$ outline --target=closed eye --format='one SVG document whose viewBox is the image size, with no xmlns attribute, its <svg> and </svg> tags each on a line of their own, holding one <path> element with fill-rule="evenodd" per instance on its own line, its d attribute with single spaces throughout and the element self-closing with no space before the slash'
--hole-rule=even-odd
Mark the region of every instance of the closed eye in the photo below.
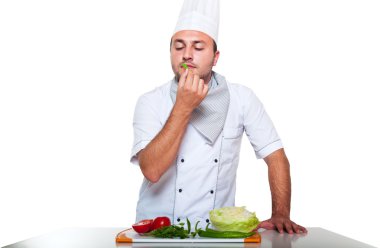
<svg viewBox="0 0 380 248">
<path fill-rule="evenodd" d="M 199 51 L 204 50 L 204 48 L 195 48 L 195 50 Z M 184 48 L 182 47 L 178 47 L 180 48 L 174 48 L 178 51 L 182 49 Z"/>
</svg>

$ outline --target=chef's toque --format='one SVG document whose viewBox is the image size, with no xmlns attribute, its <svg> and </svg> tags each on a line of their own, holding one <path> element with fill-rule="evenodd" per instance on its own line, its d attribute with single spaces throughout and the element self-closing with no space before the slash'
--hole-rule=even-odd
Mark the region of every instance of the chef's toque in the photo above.
<svg viewBox="0 0 380 248">
<path fill-rule="evenodd" d="M 173 34 L 179 31 L 186 30 L 193 30 L 203 32 L 209 36 L 217 43 L 218 36 L 219 20 L 219 13 L 220 5 L 219 0 L 184 0 L 183 6 L 180 14 Z"/>
</svg>

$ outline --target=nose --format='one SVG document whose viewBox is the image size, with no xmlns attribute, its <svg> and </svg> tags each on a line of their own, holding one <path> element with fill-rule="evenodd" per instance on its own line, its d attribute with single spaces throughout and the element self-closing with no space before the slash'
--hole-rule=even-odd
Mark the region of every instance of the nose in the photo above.
<svg viewBox="0 0 380 248">
<path fill-rule="evenodd" d="M 192 54 L 191 47 L 186 47 L 184 50 L 183 57 L 183 61 L 191 61 L 192 59 Z"/>
</svg>

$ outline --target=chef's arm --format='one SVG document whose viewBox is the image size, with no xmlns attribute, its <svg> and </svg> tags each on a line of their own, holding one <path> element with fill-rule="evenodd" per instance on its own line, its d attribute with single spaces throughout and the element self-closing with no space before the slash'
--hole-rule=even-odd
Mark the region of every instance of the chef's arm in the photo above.
<svg viewBox="0 0 380 248">
<path fill-rule="evenodd" d="M 291 183 L 290 178 L 290 174 L 289 163 L 288 159 L 285 154 L 284 149 L 279 149 L 271 154 L 264 158 L 264 160 L 268 166 L 268 171 L 269 183 L 272 196 L 272 216 L 281 216 L 289 218 L 290 214 Z"/>
<path fill-rule="evenodd" d="M 268 229 L 278 230 L 281 234 L 284 230 L 289 233 L 298 233 L 302 232 L 305 233 L 308 231 L 303 227 L 290 220 L 291 187 L 290 168 L 289 162 L 283 148 L 271 153 L 271 154 L 264 158 L 264 160 L 268 166 L 268 174 L 270 187 L 272 198 L 272 214 L 271 218 L 260 223 L 259 227 Z"/>
<path fill-rule="evenodd" d="M 139 164 L 143 174 L 148 180 L 154 183 L 158 181 L 162 175 L 166 172 L 173 162 L 176 157 L 182 140 L 193 111 L 202 101 L 206 97 L 208 90 L 208 86 L 199 75 L 193 73 L 192 71 L 186 70 L 181 76 L 179 80 L 176 101 L 169 117 L 162 130 L 156 136 L 138 155 Z"/>
<path fill-rule="evenodd" d="M 141 171 L 148 180 L 154 183 L 158 181 L 162 175 L 170 166 L 176 157 L 184 134 L 187 126 L 190 119 L 191 113 L 182 112 L 175 104 L 166 123 L 162 129 L 150 143 L 142 150 L 137 154 Z"/>
</svg>

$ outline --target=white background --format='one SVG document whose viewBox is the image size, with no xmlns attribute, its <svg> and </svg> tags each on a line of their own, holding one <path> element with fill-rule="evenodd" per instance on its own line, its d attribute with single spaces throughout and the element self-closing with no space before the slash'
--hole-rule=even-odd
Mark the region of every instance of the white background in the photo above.
<svg viewBox="0 0 380 248">
<path fill-rule="evenodd" d="M 138 96 L 172 79 L 169 55 L 169 42 L 182 4 L 179 0 L 99 1 L 32 1 L 2 0 L 0 6 L 0 246 L 66 227 L 129 227 L 135 220 L 135 206 L 142 177 L 138 168 L 128 163 L 133 136 L 132 120 L 135 103 Z M 380 2 L 361 0 L 280 1 L 224 0 L 221 6 L 219 45 L 221 56 L 215 70 L 226 76 L 229 81 L 246 85 L 253 89 L 262 101 L 280 133 L 291 163 L 293 189 L 292 194 L 292 220 L 308 227 L 321 227 L 376 246 L 380 246 L 379 233 L 379 141 L 380 25 Z M 238 174 L 236 205 L 255 211 L 260 219 L 268 218 L 272 209 L 265 162 L 256 159 L 248 140 L 244 137 Z"/>
</svg>

